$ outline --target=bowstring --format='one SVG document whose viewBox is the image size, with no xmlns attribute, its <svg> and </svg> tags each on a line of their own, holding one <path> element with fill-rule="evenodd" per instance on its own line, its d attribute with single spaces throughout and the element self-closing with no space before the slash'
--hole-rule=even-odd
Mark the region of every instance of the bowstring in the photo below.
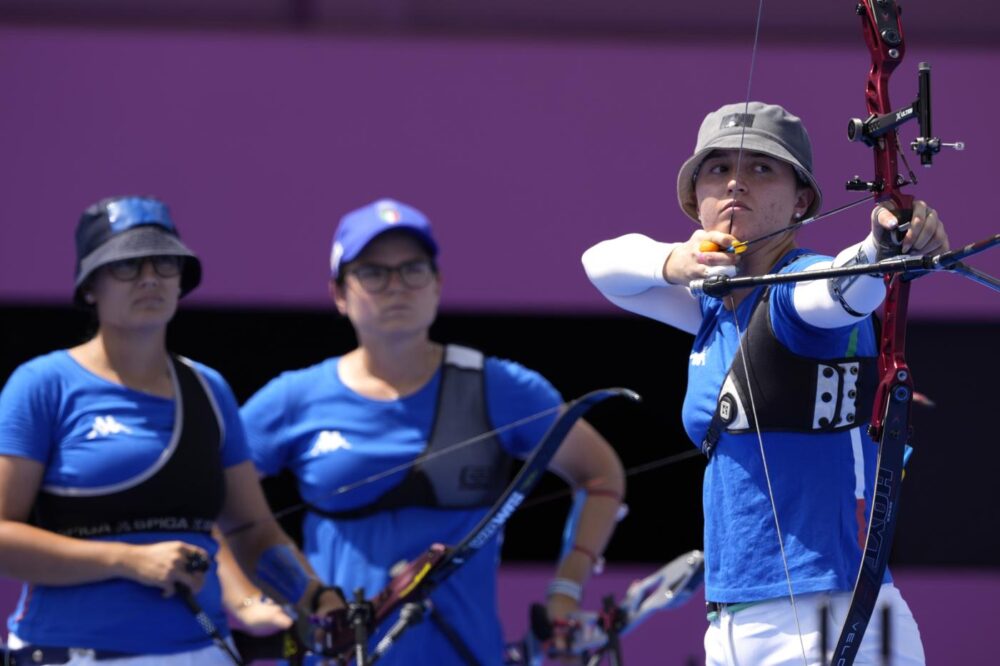
<svg viewBox="0 0 1000 666">
<path fill-rule="evenodd" d="M 625 469 L 623 476 L 629 478 L 646 472 L 675 464 L 692 458 L 704 456 L 700 449 L 692 448 L 691 450 L 669 455 Z M 522 503 L 519 507 L 520 511 L 550 502 L 573 494 L 578 491 L 587 491 L 587 486 L 580 487 L 569 487 L 533 498 Z"/>
<path fill-rule="evenodd" d="M 758 419 L 747 360 L 749 353 L 744 335 L 739 323 L 739 316 L 734 298 L 731 293 L 728 297 L 730 309 L 738 336 L 744 374 L 747 382 L 749 400 L 759 447 L 765 479 L 780 551 L 781 559 L 801 652 L 804 665 L 809 666 L 794 593 L 791 575 L 778 514 L 769 467 L 767 462 L 763 437 Z M 758 6 L 744 109 L 744 117 L 748 114 L 752 91 L 753 76 L 756 63 L 763 12 L 764 0 L 758 0 Z M 736 168 L 734 176 L 737 180 L 741 177 L 741 163 L 744 151 L 744 142 L 746 130 L 746 124 L 741 122 L 741 133 Z M 730 222 L 730 232 L 737 211 L 734 210 Z"/>
</svg>

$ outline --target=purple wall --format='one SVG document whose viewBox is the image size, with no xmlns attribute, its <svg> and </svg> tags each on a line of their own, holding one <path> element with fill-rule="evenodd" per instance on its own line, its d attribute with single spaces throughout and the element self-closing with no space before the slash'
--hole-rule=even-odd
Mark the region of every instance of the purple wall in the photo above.
<svg viewBox="0 0 1000 666">
<path fill-rule="evenodd" d="M 155 193 L 170 202 L 183 235 L 206 261 L 205 283 L 191 301 L 208 305 L 326 305 L 325 264 L 332 228 L 341 213 L 378 196 L 389 195 L 411 202 L 433 217 L 444 246 L 445 307 L 452 310 L 611 311 L 586 281 L 577 258 L 591 242 L 629 231 L 641 231 L 669 240 L 687 236 L 692 226 L 677 210 L 673 184 L 677 167 L 692 148 L 696 129 L 704 112 L 745 95 L 750 46 L 434 38 L 20 27 L 0 27 L 0 184 L 0 302 L 67 300 L 73 260 L 71 230 L 81 207 L 106 194 Z M 935 67 L 935 128 L 945 140 L 965 139 L 967 151 L 943 155 L 919 188 L 949 222 L 953 243 L 972 241 L 998 230 L 992 213 L 968 193 L 990 195 L 998 132 L 993 111 L 1000 106 L 1000 90 L 994 86 L 1000 51 L 937 47 L 923 51 L 912 47 L 892 89 L 900 107 L 914 97 L 917 62 L 928 59 Z M 764 47 L 757 60 L 752 97 L 785 103 L 809 121 L 828 206 L 849 200 L 841 181 L 872 169 L 866 150 L 843 139 L 847 117 L 862 114 L 867 54 L 859 36 L 857 45 Z M 950 276 L 931 276 L 914 289 L 913 310 L 918 315 L 1000 319 L 1000 302 L 983 288 Z M 836 249 L 865 235 L 867 213 L 851 211 L 806 230 L 804 241 L 820 249 Z M 996 273 L 1000 262 L 996 253 L 972 263 Z"/>
<path fill-rule="evenodd" d="M 990 601 L 1000 597 L 1000 573 L 935 570 L 895 570 L 894 576 L 920 626 L 928 664 L 978 664 L 995 663 L 995 646 L 988 638 L 995 629 L 995 614 L 990 609 Z M 671 666 L 685 664 L 689 655 L 703 660 L 702 638 L 705 627 L 703 595 L 699 592 L 684 607 L 652 617 L 622 641 L 626 664 L 658 663 Z M 500 575 L 500 597 L 501 613 L 508 638 L 521 637 L 527 628 L 527 610 L 530 604 L 539 600 L 552 573 L 551 567 L 536 565 L 503 566 Z M 612 594 L 619 598 L 630 581 L 651 574 L 656 565 L 620 565 L 612 567 L 589 584 L 583 606 L 589 609 L 598 609 L 602 595 Z M 0 617 L 5 617 L 15 605 L 18 587 L 8 580 L 0 579 Z"/>
</svg>

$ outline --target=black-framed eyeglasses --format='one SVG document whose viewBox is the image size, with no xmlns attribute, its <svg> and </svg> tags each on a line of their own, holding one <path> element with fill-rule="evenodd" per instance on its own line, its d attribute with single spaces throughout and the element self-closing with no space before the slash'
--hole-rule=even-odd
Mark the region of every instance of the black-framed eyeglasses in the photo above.
<svg viewBox="0 0 1000 666">
<path fill-rule="evenodd" d="M 173 255 L 158 255 L 120 260 L 108 263 L 105 266 L 109 274 L 116 279 L 122 281 L 131 281 L 136 279 L 140 274 L 145 263 L 150 261 L 156 274 L 162 278 L 169 278 L 179 276 L 183 269 L 184 257 Z"/>
<path fill-rule="evenodd" d="M 392 274 L 398 274 L 400 280 L 404 286 L 410 289 L 421 289 L 432 282 L 436 273 L 436 265 L 429 259 L 419 259 L 410 261 L 394 266 L 390 266 L 372 263 L 361 264 L 349 270 L 348 274 L 353 275 L 364 290 L 370 293 L 377 293 L 383 291 L 388 287 Z"/>
</svg>

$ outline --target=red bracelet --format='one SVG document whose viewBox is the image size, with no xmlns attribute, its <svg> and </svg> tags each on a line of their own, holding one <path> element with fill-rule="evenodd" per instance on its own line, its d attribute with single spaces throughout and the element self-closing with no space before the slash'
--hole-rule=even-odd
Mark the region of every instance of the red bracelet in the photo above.
<svg viewBox="0 0 1000 666">
<path fill-rule="evenodd" d="M 570 551 L 576 551 L 580 552 L 586 556 L 591 560 L 592 570 L 595 574 L 599 574 L 603 571 L 604 565 L 604 558 L 598 555 L 593 551 L 577 544 L 573 544 Z"/>
<path fill-rule="evenodd" d="M 623 496 L 616 491 L 609 489 L 604 489 L 600 488 L 590 489 L 584 488 L 583 491 L 589 496 L 610 497 L 615 499 L 620 503 L 624 500 Z"/>
</svg>

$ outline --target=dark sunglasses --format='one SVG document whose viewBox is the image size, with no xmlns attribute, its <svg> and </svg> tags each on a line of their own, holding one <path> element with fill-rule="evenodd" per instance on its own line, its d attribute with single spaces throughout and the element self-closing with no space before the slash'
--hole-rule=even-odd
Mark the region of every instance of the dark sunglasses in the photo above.
<svg viewBox="0 0 1000 666">
<path fill-rule="evenodd" d="M 110 275 L 119 281 L 131 281 L 136 279 L 140 274 L 145 263 L 148 262 L 152 264 L 155 273 L 161 278 L 169 278 L 179 276 L 183 269 L 184 257 L 173 255 L 159 255 L 120 260 L 108 263 L 105 267 Z"/>
</svg>

